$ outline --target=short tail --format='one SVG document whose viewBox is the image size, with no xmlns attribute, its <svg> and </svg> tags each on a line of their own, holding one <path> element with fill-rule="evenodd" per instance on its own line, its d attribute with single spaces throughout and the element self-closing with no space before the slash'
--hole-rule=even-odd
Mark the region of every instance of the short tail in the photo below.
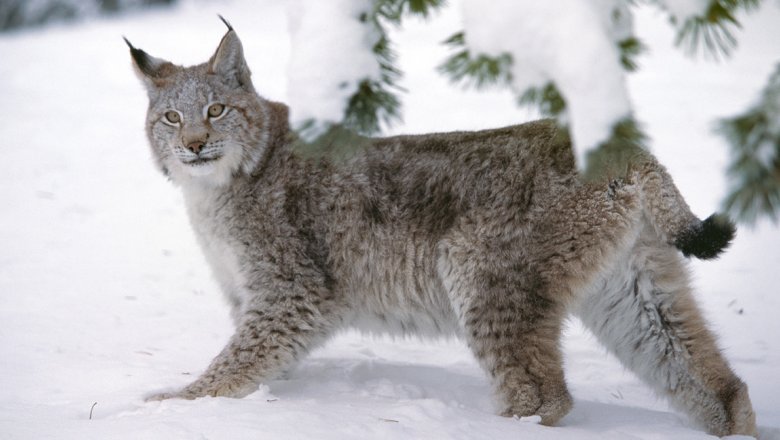
<svg viewBox="0 0 780 440">
<path fill-rule="evenodd" d="M 686 257 L 695 257 L 704 260 L 715 259 L 730 245 L 736 233 L 736 228 L 733 222 L 724 215 L 714 214 L 703 221 L 699 222 L 688 229 L 678 234 L 674 244 Z"/>
<path fill-rule="evenodd" d="M 687 257 L 694 257 L 704 260 L 717 258 L 730 244 L 736 233 L 735 225 L 724 215 L 714 214 L 703 221 L 693 214 L 668 173 L 649 153 L 633 167 L 633 176 L 640 185 L 643 196 L 643 205 L 647 218 L 663 239 L 680 250 Z"/>
</svg>

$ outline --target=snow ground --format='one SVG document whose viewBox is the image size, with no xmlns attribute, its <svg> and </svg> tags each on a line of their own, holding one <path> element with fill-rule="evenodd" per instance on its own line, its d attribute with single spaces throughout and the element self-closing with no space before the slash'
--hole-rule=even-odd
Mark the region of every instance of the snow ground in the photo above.
<svg viewBox="0 0 780 440">
<path fill-rule="evenodd" d="M 123 35 L 152 54 L 186 64 L 204 61 L 213 52 L 224 30 L 215 13 L 227 16 L 242 37 L 259 92 L 273 99 L 285 100 L 288 46 L 285 11 L 279 2 L 236 0 L 224 3 L 186 2 L 175 9 L 151 11 L 127 17 L 0 36 L 0 100 L 2 104 L 0 185 L 0 439 L 87 438 L 135 439 L 380 438 L 698 439 L 707 436 L 660 401 L 610 357 L 574 322 L 565 338 L 567 375 L 576 406 L 558 427 L 551 428 L 495 416 L 487 381 L 463 345 L 455 341 L 429 342 L 366 338 L 348 332 L 314 353 L 285 379 L 274 381 L 245 399 L 207 398 L 194 401 L 143 402 L 141 396 L 153 390 L 183 385 L 203 370 L 231 334 L 229 316 L 190 232 L 180 195 L 153 168 L 143 131 L 146 97 L 132 73 Z M 642 58 L 642 70 L 629 80 L 636 111 L 653 138 L 653 149 L 670 170 L 695 211 L 703 215 L 715 210 L 724 190 L 725 143 L 711 134 L 712 118 L 736 113 L 754 98 L 780 54 L 780 13 L 774 3 L 746 21 L 739 52 L 730 62 L 717 65 L 691 61 L 670 47 L 673 35 L 660 13 L 645 11 L 637 17 L 637 30 L 651 47 L 652 55 Z M 780 259 L 780 232 L 765 223 L 753 230 L 742 228 L 733 248 L 720 261 L 692 264 L 701 301 L 734 368 L 749 385 L 764 438 L 780 438 L 780 379 L 780 330 L 777 270 Z M 394 132 L 417 132 L 492 127 L 523 121 L 532 115 L 516 108 L 509 94 L 464 92 L 451 87 L 432 70 L 445 54 L 437 44 L 458 28 L 457 6 L 428 24 L 412 20 L 397 38 L 406 76 L 405 123 Z"/>
</svg>

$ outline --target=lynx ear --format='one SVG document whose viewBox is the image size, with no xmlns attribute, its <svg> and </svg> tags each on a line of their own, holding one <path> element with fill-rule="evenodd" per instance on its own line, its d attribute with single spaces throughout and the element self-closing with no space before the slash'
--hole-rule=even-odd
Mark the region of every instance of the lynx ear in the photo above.
<svg viewBox="0 0 780 440">
<path fill-rule="evenodd" d="M 151 56 L 144 51 L 140 49 L 135 48 L 127 39 L 123 37 L 130 49 L 131 55 L 133 62 L 134 69 L 137 75 L 147 86 L 160 86 L 165 78 L 174 72 L 175 66 L 171 63 L 165 60 Z"/>
<path fill-rule="evenodd" d="M 228 28 L 228 32 L 223 37 L 215 53 L 210 59 L 208 63 L 209 73 L 220 75 L 232 87 L 249 89 L 253 91 L 253 87 L 251 81 L 251 74 L 243 54 L 243 50 L 241 42 L 233 28 L 223 17 L 219 16 Z"/>
</svg>

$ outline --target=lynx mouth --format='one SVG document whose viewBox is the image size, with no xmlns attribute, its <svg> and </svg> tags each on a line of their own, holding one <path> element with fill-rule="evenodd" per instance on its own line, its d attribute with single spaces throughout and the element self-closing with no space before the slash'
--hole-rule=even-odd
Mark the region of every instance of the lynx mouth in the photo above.
<svg viewBox="0 0 780 440">
<path fill-rule="evenodd" d="M 193 160 L 187 161 L 183 161 L 184 164 L 190 166 L 196 167 L 201 166 L 203 166 L 216 161 L 220 159 L 222 157 L 220 156 L 215 156 L 213 157 L 208 157 L 198 158 Z"/>
</svg>

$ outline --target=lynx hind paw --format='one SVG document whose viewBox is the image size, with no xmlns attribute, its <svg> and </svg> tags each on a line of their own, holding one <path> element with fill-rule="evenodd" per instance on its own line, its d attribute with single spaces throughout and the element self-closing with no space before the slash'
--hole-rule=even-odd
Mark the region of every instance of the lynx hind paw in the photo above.
<svg viewBox="0 0 780 440">
<path fill-rule="evenodd" d="M 724 215 L 713 214 L 705 220 L 691 227 L 682 233 L 675 241 L 675 246 L 687 257 L 693 256 L 704 260 L 717 258 L 730 244 L 736 233 L 736 228 L 733 222 Z"/>
<path fill-rule="evenodd" d="M 160 392 L 151 394 L 143 399 L 146 401 L 159 401 L 171 399 L 182 399 L 191 400 L 203 397 L 219 397 L 242 398 L 258 390 L 258 384 L 242 376 L 225 376 L 218 380 L 201 378 L 182 389 L 175 391 Z"/>
</svg>

